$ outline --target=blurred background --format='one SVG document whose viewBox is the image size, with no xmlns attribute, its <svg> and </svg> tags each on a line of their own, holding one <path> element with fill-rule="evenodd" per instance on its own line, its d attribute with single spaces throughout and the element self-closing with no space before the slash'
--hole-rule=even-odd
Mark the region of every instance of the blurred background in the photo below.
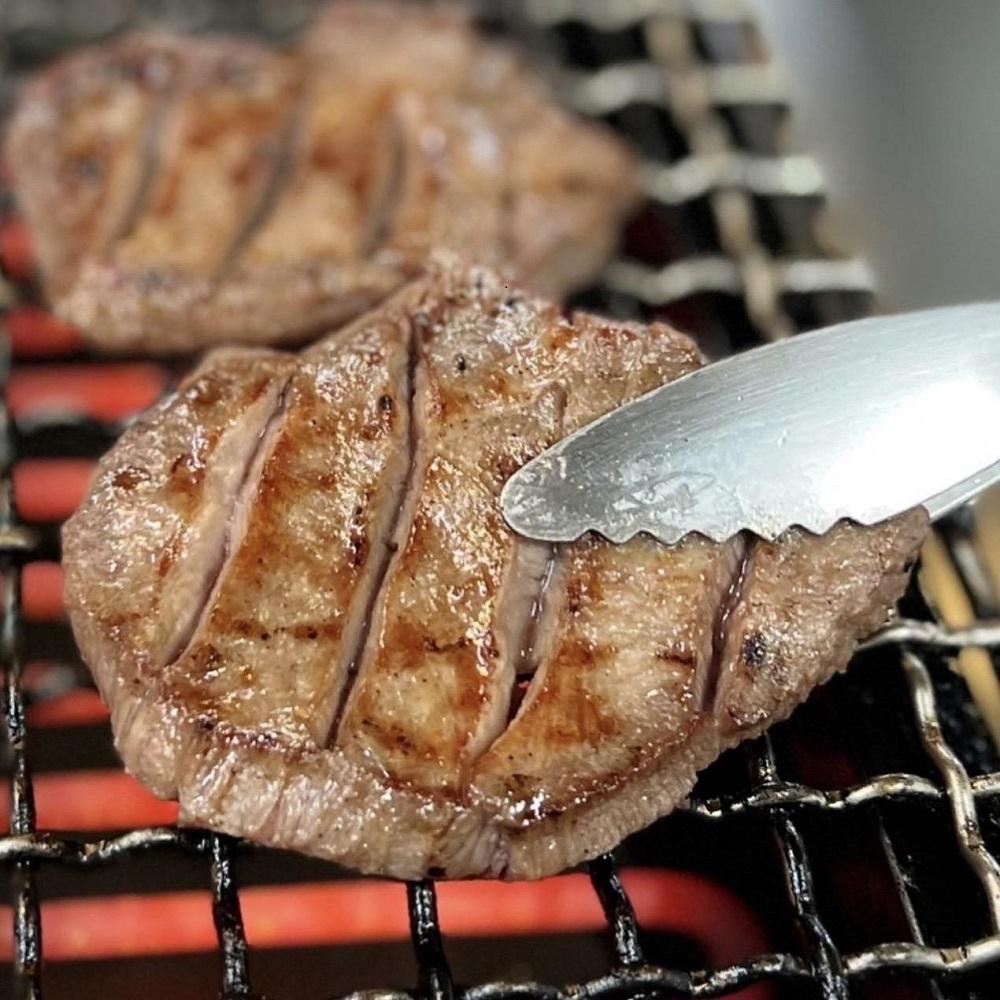
<svg viewBox="0 0 1000 1000">
<path fill-rule="evenodd" d="M 815 0 L 753 0 L 765 38 L 786 76 L 800 145 L 816 154 L 823 168 L 833 208 L 832 224 L 846 243 L 864 248 L 873 265 L 882 303 L 887 309 L 913 308 L 1000 297 L 1000 198 L 996 188 L 1000 167 L 1000 4 L 985 0 Z"/>
</svg>

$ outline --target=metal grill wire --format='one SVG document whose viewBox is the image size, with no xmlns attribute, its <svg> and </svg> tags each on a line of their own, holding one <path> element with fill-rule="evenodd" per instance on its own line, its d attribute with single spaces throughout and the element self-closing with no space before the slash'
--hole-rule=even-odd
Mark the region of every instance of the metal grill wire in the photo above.
<svg viewBox="0 0 1000 1000">
<path fill-rule="evenodd" d="M 719 970 L 678 971 L 645 963 L 633 910 L 608 856 L 590 864 L 590 875 L 613 937 L 615 965 L 605 977 L 571 987 L 493 983 L 457 990 L 448 968 L 431 881 L 409 885 L 408 901 L 413 943 L 421 973 L 417 993 L 442 1000 L 458 994 L 468 1000 L 663 995 L 722 996 L 761 980 L 809 981 L 823 998 L 847 998 L 852 979 L 897 969 L 934 977 L 960 975 L 1000 960 L 1000 866 L 982 839 L 976 805 L 1000 795 L 1000 773 L 970 777 L 941 732 L 932 680 L 922 653 L 944 654 L 972 646 L 1000 650 L 1000 622 L 984 621 L 956 631 L 931 621 L 896 620 L 866 645 L 898 648 L 917 727 L 941 783 L 910 773 L 884 773 L 858 786 L 830 791 L 781 780 L 768 736 L 746 748 L 753 781 L 747 794 L 691 802 L 688 811 L 710 823 L 752 811 L 768 816 L 778 843 L 790 900 L 804 945 L 801 953 L 771 953 Z M 817 165 L 808 157 L 782 153 L 753 120 L 762 107 L 772 119 L 784 109 L 781 89 L 740 0 L 512 0 L 502 6 L 503 17 L 528 38 L 548 39 L 563 29 L 584 30 L 598 57 L 585 69 L 560 71 L 566 97 L 581 111 L 613 119 L 628 132 L 628 113 L 641 105 L 665 111 L 687 150 L 677 161 L 651 160 L 645 170 L 652 204 L 687 207 L 705 199 L 717 234 L 718 250 L 657 263 L 624 257 L 610 264 L 597 298 L 619 308 L 654 311 L 700 296 L 734 298 L 757 341 L 787 336 L 802 324 L 838 318 L 845 308 L 856 314 L 867 306 L 872 281 L 864 262 L 832 256 L 818 235 L 813 255 L 780 256 L 762 231 L 760 199 L 776 199 L 783 207 L 769 223 L 787 244 L 803 242 L 790 235 L 804 205 L 810 227 L 818 231 L 822 181 Z M 817 907 L 808 855 L 796 818 L 805 811 L 837 813 L 903 800 L 948 807 L 961 854 L 981 885 L 993 933 L 955 948 L 924 944 L 918 926 L 914 942 L 890 942 L 848 954 L 840 954 Z M 42 996 L 40 913 L 36 883 L 40 867 L 57 862 L 85 869 L 169 845 L 206 857 L 222 964 L 222 997 L 251 998 L 245 937 L 233 867 L 234 844 L 229 838 L 171 828 L 141 829 L 103 840 L 70 839 L 36 831 L 21 685 L 20 569 L 37 541 L 16 519 L 10 473 L 19 438 L 4 405 L 0 410 L 0 568 L 3 608 L 0 643 L 4 680 L 5 751 L 10 773 L 10 834 L 0 838 L 0 857 L 9 871 L 14 905 L 14 995 L 20 1000 Z M 295 29 L 309 6 L 262 3 L 253 9 L 271 31 Z M 621 36 L 640 40 L 644 57 L 624 60 L 600 52 Z M 189 27 L 207 26 L 209 3 L 175 4 L 186 11 Z M 122 19 L 92 30 L 113 30 L 135 13 L 128 2 L 106 5 Z M 9 350 L 5 350 L 0 376 L 5 386 L 10 370 Z M 377 991 L 386 1000 L 411 994 Z"/>
</svg>

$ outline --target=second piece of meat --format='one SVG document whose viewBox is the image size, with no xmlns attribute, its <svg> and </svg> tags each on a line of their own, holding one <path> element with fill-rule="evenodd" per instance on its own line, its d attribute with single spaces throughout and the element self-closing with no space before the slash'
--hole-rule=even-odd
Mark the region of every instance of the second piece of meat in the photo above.
<svg viewBox="0 0 1000 1000">
<path fill-rule="evenodd" d="M 28 83 L 12 116 L 5 148 L 18 202 L 34 235 L 45 289 L 60 317 L 78 326 L 93 345 L 111 351 L 183 352 L 222 342 L 275 344 L 315 338 L 379 302 L 422 269 L 431 250 L 446 247 L 480 263 L 506 267 L 557 298 L 591 280 L 605 261 L 637 193 L 636 164 L 620 142 L 603 129 L 575 119 L 555 105 L 538 78 L 506 46 L 483 39 L 455 8 L 384 2 L 344 2 L 321 15 L 295 52 L 287 54 L 248 42 L 157 33 L 131 36 L 68 56 Z"/>
</svg>

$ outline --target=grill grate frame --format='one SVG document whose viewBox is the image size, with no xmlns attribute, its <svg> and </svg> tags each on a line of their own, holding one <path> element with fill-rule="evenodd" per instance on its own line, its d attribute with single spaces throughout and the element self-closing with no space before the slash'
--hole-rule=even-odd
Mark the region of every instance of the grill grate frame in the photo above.
<svg viewBox="0 0 1000 1000">
<path fill-rule="evenodd" d="M 1000 622 L 983 620 L 966 629 L 950 629 L 931 619 L 899 619 L 866 644 L 900 663 L 912 702 L 914 723 L 941 783 L 913 773 L 883 773 L 852 787 L 827 790 L 781 779 L 769 735 L 744 748 L 752 779 L 747 792 L 691 802 L 688 812 L 710 823 L 725 823 L 746 812 L 763 813 L 774 831 L 803 950 L 767 954 L 722 969 L 683 971 L 645 963 L 635 916 L 610 856 L 594 860 L 588 869 L 614 944 L 614 966 L 606 976 L 571 987 L 496 982 L 460 989 L 453 982 L 437 917 L 434 884 L 428 881 L 408 885 L 410 927 L 419 970 L 417 994 L 436 1000 L 547 1000 L 636 997 L 649 995 L 724 996 L 760 980 L 812 984 L 823 998 L 847 998 L 854 980 L 900 970 L 943 981 L 1000 961 L 1000 864 L 984 843 L 977 811 L 1000 799 L 1000 772 L 970 775 L 942 733 L 929 659 L 970 647 L 1000 651 Z M 784 152 L 772 139 L 786 113 L 783 91 L 741 0 L 510 0 L 488 14 L 549 55 L 563 45 L 564 65 L 554 71 L 570 105 L 612 121 L 635 139 L 648 135 L 652 111 L 664 115 L 688 153 L 679 159 L 652 158 L 646 167 L 647 191 L 654 208 L 702 211 L 717 235 L 711 252 L 684 253 L 662 259 L 620 258 L 609 265 L 602 285 L 585 300 L 619 313 L 671 315 L 671 308 L 707 298 L 706 323 L 721 326 L 731 347 L 777 339 L 806 326 L 859 316 L 871 308 L 872 276 L 864 261 L 839 256 L 822 235 L 822 175 L 812 158 Z M 42 997 L 42 948 L 37 877 L 51 863 L 91 868 L 147 851 L 175 847 L 205 857 L 222 962 L 222 997 L 253 998 L 234 862 L 237 843 L 226 837 L 165 827 L 137 830 L 101 840 L 64 838 L 36 830 L 20 664 L 24 635 L 20 604 L 21 570 L 40 542 L 17 518 L 10 479 L 14 459 L 32 447 L 2 406 L 0 434 L 0 658 L 4 670 L 3 732 L 11 786 L 10 834 L 0 837 L 0 859 L 9 870 L 14 907 L 14 996 L 19 1000 Z M 842 955 L 822 919 L 800 816 L 874 808 L 901 801 L 950 810 L 955 840 L 981 887 L 992 934 L 956 947 L 928 945 L 914 916 L 914 942 L 895 941 Z M 86 40 L 140 18 L 139 4 L 123 0 L 106 5 L 104 21 L 61 20 L 58 5 L 30 15 L 31 7 L 9 8 L 11 39 L 26 31 L 39 51 Z M 183 0 L 164 10 L 183 26 L 253 28 L 280 35 L 297 29 L 310 7 L 273 2 L 227 8 L 202 0 Z M 9 98 L 11 77 L 0 60 L 0 102 Z M 5 344 L 0 380 L 4 387 L 11 370 L 10 346 Z M 380 1000 L 403 1000 L 413 993 L 378 990 Z M 590 50 L 587 60 L 573 55 L 573 45 Z M 642 49 L 640 57 L 619 57 L 629 47 Z M 780 251 L 805 246 L 812 252 Z"/>
</svg>

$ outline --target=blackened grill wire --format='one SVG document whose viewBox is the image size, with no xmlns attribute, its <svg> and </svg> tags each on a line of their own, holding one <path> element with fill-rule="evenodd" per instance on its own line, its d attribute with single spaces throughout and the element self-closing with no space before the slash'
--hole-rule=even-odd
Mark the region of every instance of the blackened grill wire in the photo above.
<svg viewBox="0 0 1000 1000">
<path fill-rule="evenodd" d="M 4 404 L 0 413 L 2 423 L 0 443 L 0 597 L 3 607 L 3 618 L 0 624 L 0 649 L 4 678 L 3 708 L 6 745 L 4 749 L 9 772 L 10 815 L 9 822 L 10 838 L 30 842 L 35 839 L 35 810 L 33 789 L 27 759 L 25 709 L 21 688 L 20 617 L 21 561 L 35 547 L 32 536 L 17 524 L 11 473 L 15 447 L 6 401 L 6 387 L 10 369 L 9 350 L 0 361 Z M 14 908 L 14 975 L 22 984 L 22 996 L 33 998 L 40 995 L 41 948 L 41 929 L 34 860 L 15 851 L 11 860 L 11 886 Z"/>
<path fill-rule="evenodd" d="M 607 976 L 573 987 L 494 983 L 456 990 L 447 964 L 431 881 L 409 886 L 410 927 L 420 970 L 419 993 L 437 999 L 620 997 L 660 993 L 702 997 L 724 995 L 763 979 L 813 982 L 825 998 L 846 998 L 851 977 L 896 970 L 955 976 L 1000 961 L 1000 870 L 978 831 L 977 802 L 1000 799 L 1000 773 L 970 777 L 941 734 L 932 684 L 920 650 L 951 651 L 968 645 L 1000 650 L 1000 623 L 986 622 L 955 632 L 930 621 L 898 621 L 881 632 L 869 645 L 899 645 L 918 730 L 944 786 L 912 773 L 882 774 L 852 788 L 825 791 L 780 779 L 768 736 L 747 748 L 753 782 L 747 794 L 690 803 L 690 813 L 717 822 L 751 810 L 770 817 L 804 945 L 803 954 L 768 954 L 719 970 L 678 971 L 644 963 L 633 910 L 609 857 L 592 862 L 589 872 L 614 938 L 616 966 Z M 655 265 L 624 258 L 610 264 L 602 287 L 610 300 L 659 308 L 695 295 L 730 295 L 740 300 L 758 341 L 792 334 L 798 325 L 785 304 L 789 296 L 816 297 L 816 315 L 825 316 L 823 298 L 833 293 L 871 293 L 871 276 L 863 261 L 820 254 L 782 258 L 768 249 L 755 222 L 754 198 L 814 199 L 822 193 L 821 174 L 810 157 L 783 154 L 746 138 L 737 145 L 727 117 L 764 106 L 783 106 L 784 97 L 770 64 L 757 58 L 714 60 L 704 38 L 717 28 L 756 54 L 752 23 L 740 0 L 513 0 L 504 7 L 515 29 L 541 34 L 571 23 L 591 32 L 596 47 L 614 31 L 641 35 L 647 57 L 625 61 L 598 56 L 597 64 L 563 73 L 566 96 L 580 111 L 609 116 L 638 101 L 662 107 L 686 141 L 687 154 L 672 163 L 651 162 L 645 167 L 649 197 L 663 206 L 683 206 L 707 198 L 721 249 Z M 900 800 L 949 806 L 958 845 L 982 887 L 995 933 L 959 947 L 937 948 L 921 942 L 892 942 L 844 955 L 837 950 L 817 908 L 807 850 L 795 818 L 810 809 L 834 813 Z M 4 676 L 4 750 L 10 773 L 10 834 L 0 838 L 0 859 L 10 871 L 15 917 L 14 975 L 16 1000 L 40 997 L 42 942 L 35 880 L 38 867 L 57 862 L 87 868 L 169 845 L 206 856 L 223 968 L 223 997 L 251 997 L 245 940 L 233 867 L 234 844 L 228 838 L 171 828 L 142 829 L 96 841 L 36 833 L 20 680 L 20 567 L 36 545 L 29 531 L 18 524 L 12 502 L 10 469 L 18 444 L 4 404 L 0 416 L 0 570 L 3 604 L 0 646 Z M 295 28 L 277 13 L 282 4 L 261 3 L 257 14 L 273 31 Z M 208 27 L 210 4 L 191 3 L 191 27 Z M 123 19 L 136 16 L 136 3 L 113 5 Z M 379 990 L 378 997 L 401 1000 L 411 994 Z M 5 353 L 1 376 L 5 383 L 10 361 Z"/>
</svg>

